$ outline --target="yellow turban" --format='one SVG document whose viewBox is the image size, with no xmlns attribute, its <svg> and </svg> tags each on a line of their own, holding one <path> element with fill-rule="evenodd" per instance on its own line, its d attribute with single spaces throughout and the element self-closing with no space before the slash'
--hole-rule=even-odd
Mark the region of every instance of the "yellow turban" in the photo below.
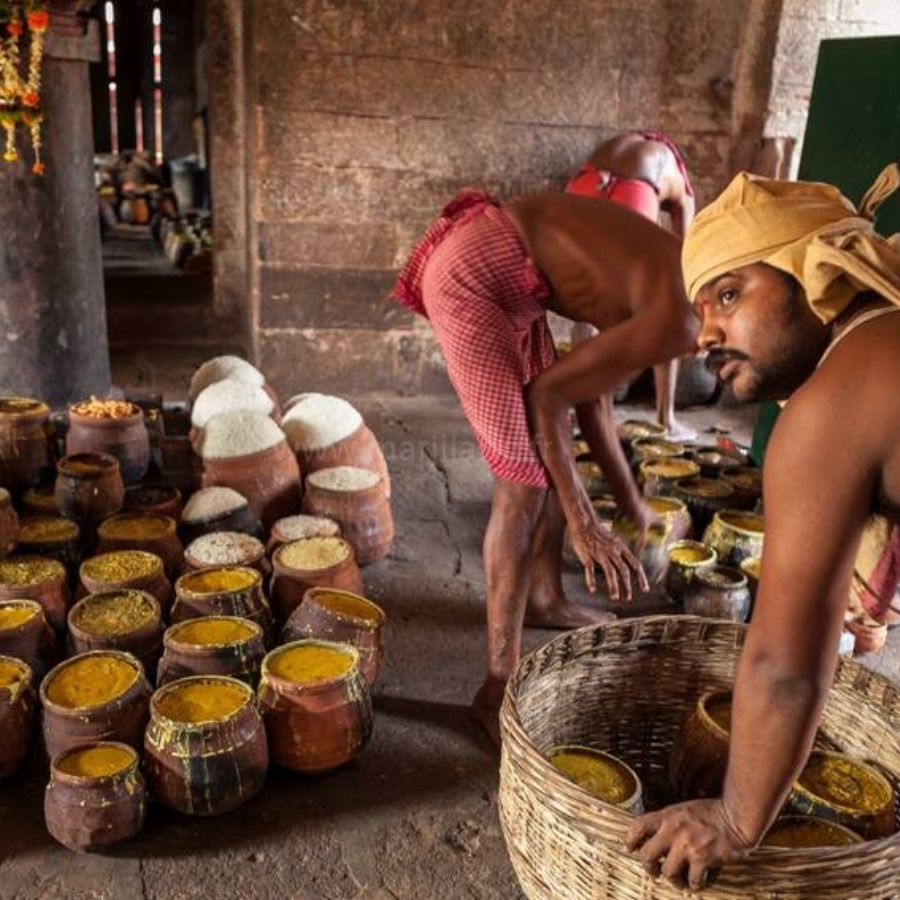
<svg viewBox="0 0 900 900">
<path fill-rule="evenodd" d="M 825 324 L 841 313 L 859 291 L 871 290 L 900 306 L 900 233 L 886 239 L 875 233 L 871 220 L 878 205 L 900 186 L 900 166 L 894 162 L 885 169 L 861 201 L 859 212 L 834 186 L 815 182 L 793 182 L 770 179 L 743 172 L 738 174 L 720 196 L 697 215 L 683 243 L 682 262 L 687 293 L 692 302 L 703 285 L 726 272 L 742 266 L 762 262 L 788 273 L 800 282 L 815 313 Z"/>
</svg>

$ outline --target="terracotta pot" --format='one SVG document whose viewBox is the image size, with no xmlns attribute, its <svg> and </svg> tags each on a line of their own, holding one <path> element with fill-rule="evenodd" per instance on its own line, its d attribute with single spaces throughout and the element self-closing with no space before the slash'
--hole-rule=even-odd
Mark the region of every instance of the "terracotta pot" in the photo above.
<svg viewBox="0 0 900 900">
<path fill-rule="evenodd" d="M 55 662 L 57 653 L 56 638 L 47 621 L 43 608 L 37 601 L 24 599 L 0 601 L 0 654 L 21 659 L 29 665 L 36 683 L 41 679 L 49 667 Z"/>
<path fill-rule="evenodd" d="M 247 498 L 250 508 L 267 530 L 279 518 L 298 512 L 300 507 L 300 471 L 295 457 L 285 440 L 269 448 L 242 456 L 227 458 L 207 458 L 203 460 L 202 486 L 224 485 L 232 488 Z"/>
<path fill-rule="evenodd" d="M 0 487 L 0 558 L 13 552 L 16 548 L 19 524 L 17 515 L 12 503 L 10 493 L 4 488 Z"/>
<path fill-rule="evenodd" d="M 287 644 L 269 653 L 263 663 L 259 692 L 259 699 L 269 739 L 272 761 L 291 770 L 309 773 L 328 771 L 344 764 L 357 756 L 371 737 L 373 722 L 369 688 L 359 669 L 357 651 L 348 645 L 319 641 L 303 640 Z M 272 668 L 279 655 L 304 646 L 322 647 L 351 656 L 351 664 L 344 674 L 332 679 L 303 684 L 274 674 Z"/>
<path fill-rule="evenodd" d="M 132 551 L 115 551 L 86 559 L 79 568 L 80 584 L 75 597 L 80 599 L 88 594 L 130 589 L 145 591 L 151 594 L 159 603 L 163 619 L 168 619 L 174 596 L 172 585 L 166 576 L 162 560 L 152 552 Z M 114 571 L 104 572 L 101 567 L 109 567 Z"/>
<path fill-rule="evenodd" d="M 20 767 L 27 755 L 33 732 L 33 717 L 37 705 L 32 683 L 33 674 L 28 664 L 20 659 L 8 656 L 0 656 L 0 780 L 14 774 Z"/>
<path fill-rule="evenodd" d="M 705 478 L 718 478 L 725 472 L 743 465 L 743 458 L 730 454 L 714 446 L 706 446 L 693 450 L 691 456 L 701 467 L 701 476 Z"/>
<path fill-rule="evenodd" d="M 185 548 L 196 539 L 204 535 L 217 532 L 228 531 L 245 533 L 260 540 L 264 537 L 264 530 L 261 522 L 247 504 L 209 520 L 187 522 L 182 519 L 179 524 L 179 532 Z"/>
<path fill-rule="evenodd" d="M 674 542 L 683 540 L 691 535 L 692 529 L 692 522 L 690 514 L 685 503 L 677 498 L 665 496 L 659 496 L 648 498 L 647 504 L 655 515 L 659 516 L 667 528 L 667 540 L 669 545 Z"/>
<path fill-rule="evenodd" d="M 746 466 L 736 466 L 722 471 L 721 478 L 733 487 L 734 491 L 735 505 L 743 509 L 753 509 L 762 497 L 762 469 Z"/>
<path fill-rule="evenodd" d="M 140 550 L 153 553 L 162 559 L 167 576 L 171 579 L 176 578 L 182 569 L 184 560 L 184 549 L 177 533 L 176 520 L 170 516 L 156 513 L 124 512 L 106 519 L 97 529 L 98 539 L 98 553 L 120 550 Z"/>
<path fill-rule="evenodd" d="M 144 781 L 139 769 L 139 755 L 132 746 L 112 741 L 103 741 L 65 752 L 53 759 L 50 771 L 50 781 L 44 794 L 44 817 L 48 832 L 63 846 L 75 851 L 89 851 L 110 846 L 131 838 L 141 830 L 145 821 L 146 797 Z M 123 766 L 105 775 L 73 774 L 84 770 L 84 761 L 100 752 Z"/>
<path fill-rule="evenodd" d="M 751 599 L 746 577 L 740 570 L 719 565 L 697 569 L 684 595 L 684 609 L 686 614 L 745 623 L 749 615 Z"/>
<path fill-rule="evenodd" d="M 715 550 L 719 561 L 723 565 L 738 567 L 743 560 L 752 557 L 761 557 L 764 543 L 764 522 L 763 517 L 750 512 L 728 509 L 724 509 L 715 513 L 711 522 L 704 532 L 703 542 Z"/>
<path fill-rule="evenodd" d="M 635 438 L 631 443 L 632 457 L 636 463 L 649 459 L 672 458 L 682 457 L 685 452 L 685 448 L 683 444 L 656 436 L 648 436 Z"/>
<path fill-rule="evenodd" d="M 14 556 L 0 562 L 0 600 L 25 599 L 35 600 L 42 606 L 47 619 L 53 627 L 59 631 L 64 629 L 66 616 L 70 602 L 70 596 L 65 567 L 57 560 L 32 555 L 28 556 Z M 23 583 L 14 573 L 21 566 L 39 566 L 43 573 L 27 583 Z"/>
<path fill-rule="evenodd" d="M 176 598 L 171 617 L 173 623 L 205 616 L 228 616 L 248 619 L 260 626 L 267 641 L 272 633 L 272 616 L 263 591 L 261 574 L 253 567 L 211 567 L 187 573 L 178 579 L 175 586 Z M 243 583 L 233 586 L 228 584 L 230 575 L 243 576 Z"/>
<path fill-rule="evenodd" d="M 870 840 L 886 837 L 897 832 L 894 812 L 895 794 L 893 786 L 878 769 L 850 755 L 822 750 L 814 750 L 792 789 L 787 802 L 787 810 L 794 815 L 812 815 L 837 823 Z"/>
<path fill-rule="evenodd" d="M 307 590 L 314 587 L 329 587 L 361 594 L 363 587 L 362 581 L 352 548 L 349 543 L 340 538 L 328 538 L 327 540 L 339 542 L 347 554 L 339 563 L 325 568 L 298 568 L 289 564 L 285 558 L 293 547 L 302 543 L 298 541 L 290 542 L 279 548 L 272 557 L 273 571 L 270 594 L 273 611 L 278 624 L 283 624 L 301 603 Z"/>
<path fill-rule="evenodd" d="M 69 749 L 102 740 L 117 740 L 140 750 L 147 720 L 151 687 L 144 674 L 140 662 L 133 655 L 121 651 L 103 650 L 89 652 L 63 661 L 53 668 L 41 682 L 39 694 L 43 710 L 43 736 L 48 757 L 52 758 Z M 134 669 L 134 679 L 112 697 L 90 705 L 72 705 L 68 702 L 56 702 L 54 680 L 69 667 L 83 667 L 99 660 L 111 661 L 120 667 L 126 665 Z M 101 685 L 95 675 L 92 684 L 98 689 Z"/>
<path fill-rule="evenodd" d="M 255 688 L 258 683 L 262 661 L 266 653 L 263 630 L 256 622 L 237 617 L 213 616 L 183 621 L 169 627 L 164 634 L 164 652 L 158 668 L 157 684 L 161 686 L 176 679 L 198 675 L 222 675 L 236 678 Z M 206 630 L 206 635 L 196 633 L 201 628 Z"/>
<path fill-rule="evenodd" d="M 282 545 L 291 541 L 311 537 L 340 537 L 340 525 L 328 518 L 300 514 L 280 519 L 273 524 L 266 547 L 266 553 L 271 558 L 275 551 Z"/>
<path fill-rule="evenodd" d="M 180 517 L 182 509 L 182 500 L 181 493 L 177 486 L 163 483 L 144 483 L 130 486 L 126 488 L 124 500 L 124 510 L 130 512 L 154 513 L 169 516 L 176 520 Z"/>
<path fill-rule="evenodd" d="M 332 473 L 334 469 L 317 471 L 307 478 L 303 504 L 303 511 L 311 514 L 325 516 L 338 522 L 343 537 L 353 547 L 358 565 L 364 565 L 382 558 L 389 553 L 394 537 L 394 524 L 390 506 L 380 479 L 370 487 L 354 490 L 337 490 L 323 486 L 325 473 Z"/>
<path fill-rule="evenodd" d="M 98 523 L 119 511 L 124 503 L 124 486 L 117 459 L 105 454 L 83 453 L 65 457 L 57 463 L 57 477 L 55 487 L 55 495 L 57 506 L 61 514 L 78 522 Z"/>
<path fill-rule="evenodd" d="M 668 552 L 669 563 L 665 583 L 668 596 L 679 605 L 683 604 L 686 593 L 697 570 L 715 565 L 717 561 L 715 551 L 700 542 L 691 540 L 680 540 L 669 545 Z"/>
<path fill-rule="evenodd" d="M 239 808 L 263 788 L 268 765 L 268 750 L 265 730 L 251 687 L 236 679 L 217 676 L 198 676 L 178 680 L 159 689 L 152 698 L 150 722 L 145 735 L 145 774 L 152 793 L 163 804 L 184 813 L 196 815 L 216 815 Z M 215 691 L 239 698 L 221 718 L 192 721 L 174 717 L 173 704 L 187 692 L 197 690 Z"/>
<path fill-rule="evenodd" d="M 340 466 L 350 466 L 373 470 L 382 477 L 386 497 L 390 497 L 391 488 L 389 472 L 382 450 L 375 436 L 366 425 L 362 424 L 349 436 L 329 446 L 312 450 L 297 450 L 297 456 L 300 470 L 306 475 L 318 470 Z"/>
<path fill-rule="evenodd" d="M 701 477 L 678 480 L 673 487 L 673 495 L 685 503 L 691 515 L 695 534 L 702 534 L 716 512 L 731 505 L 734 494 L 733 488 L 722 480 Z"/>
<path fill-rule="evenodd" d="M 666 430 L 663 426 L 657 423 L 639 419 L 629 419 L 617 424 L 617 431 L 619 440 L 626 458 L 631 458 L 633 452 L 632 443 L 635 439 L 643 437 L 664 437 Z"/>
<path fill-rule="evenodd" d="M 29 398 L 5 397 L 0 399 L 0 483 L 17 495 L 51 474 L 53 462 L 51 439 L 50 408 L 43 402 Z"/>
<path fill-rule="evenodd" d="M 212 567 L 230 567 L 236 565 L 254 568 L 266 578 L 270 573 L 271 567 L 265 553 L 265 546 L 261 541 L 243 532 L 237 533 L 241 540 L 241 548 L 242 552 L 239 560 L 233 561 L 236 557 L 230 552 L 222 552 L 220 560 L 210 558 L 219 555 L 214 553 L 205 553 L 201 556 L 194 540 L 186 547 L 184 558 L 184 566 L 185 572 L 195 571 Z M 233 533 L 225 532 L 214 532 L 223 536 Z"/>
<path fill-rule="evenodd" d="M 37 555 L 55 559 L 62 563 L 71 577 L 77 570 L 81 555 L 81 535 L 79 525 L 72 520 L 57 516 L 41 516 L 22 519 L 18 547 L 20 553 Z"/>
<path fill-rule="evenodd" d="M 128 589 L 88 595 L 73 606 L 68 615 L 69 644 L 74 654 L 78 654 L 94 650 L 121 650 L 132 654 L 139 660 L 149 678 L 153 678 L 162 650 L 163 627 L 160 604 L 150 592 Z M 120 597 L 124 594 L 133 598 L 143 605 L 146 614 L 129 627 L 123 627 L 112 632 L 100 630 L 90 625 L 88 620 L 92 611 L 111 598 Z"/>
<path fill-rule="evenodd" d="M 645 496 L 671 496 L 674 491 L 674 486 L 677 481 L 683 478 L 697 477 L 700 471 L 699 465 L 691 460 L 675 457 L 643 459 L 639 465 L 638 481 Z"/>
<path fill-rule="evenodd" d="M 150 460 L 150 445 L 143 412 L 139 407 L 135 407 L 135 412 L 131 415 L 119 418 L 96 418 L 69 411 L 69 429 L 66 436 L 65 450 L 67 455 L 87 453 L 98 453 L 113 456 L 119 461 L 122 478 L 126 483 L 133 484 L 139 482 L 147 472 Z"/>
<path fill-rule="evenodd" d="M 886 644 L 888 632 L 887 626 L 872 619 L 865 615 L 852 616 L 848 614 L 845 620 L 844 628 L 854 636 L 853 654 L 864 654 L 880 652 Z"/>
<path fill-rule="evenodd" d="M 704 692 L 687 719 L 675 743 L 670 760 L 670 781 L 679 799 L 684 800 L 721 796 L 728 761 L 731 713 L 731 692 Z"/>
<path fill-rule="evenodd" d="M 35 486 L 27 489 L 22 495 L 20 503 L 20 510 L 23 517 L 38 516 L 59 516 L 59 511 L 55 496 L 55 481 L 50 481 L 49 483 Z"/>
<path fill-rule="evenodd" d="M 350 644 L 358 650 L 360 671 L 370 686 L 374 685 L 380 669 L 383 652 L 381 636 L 385 617 L 384 611 L 373 602 L 356 593 L 331 588 L 313 587 L 306 591 L 302 604 L 295 609 L 282 630 L 281 641 L 287 643 L 306 638 L 313 638 Z"/>
</svg>

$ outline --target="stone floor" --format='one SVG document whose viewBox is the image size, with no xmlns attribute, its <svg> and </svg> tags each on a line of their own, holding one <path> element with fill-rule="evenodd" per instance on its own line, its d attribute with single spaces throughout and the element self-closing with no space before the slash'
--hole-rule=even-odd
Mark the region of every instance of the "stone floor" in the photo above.
<svg viewBox="0 0 900 900">
<path fill-rule="evenodd" d="M 153 805 L 143 834 L 109 854 L 86 856 L 64 851 L 44 831 L 42 816 L 43 769 L 35 763 L 25 776 L 0 787 L 0 900 L 105 900 L 178 900 L 190 898 L 254 898 L 411 900 L 504 899 L 521 897 L 505 851 L 497 814 L 497 757 L 467 714 L 467 704 L 481 680 L 484 655 L 484 614 L 480 543 L 487 516 L 490 480 L 453 397 L 406 399 L 373 397 L 358 403 L 382 442 L 392 470 L 397 538 L 391 557 L 364 570 L 368 593 L 387 609 L 386 661 L 375 699 L 376 722 L 373 740 L 357 762 L 325 777 L 307 778 L 273 770 L 263 793 L 232 815 L 208 819 L 182 817 Z M 701 429 L 715 422 L 730 422 L 737 440 L 748 441 L 747 415 L 712 408 L 686 416 Z M 893 645 L 872 662 L 897 676 L 898 645 Z M 533 647 L 552 636 L 550 632 L 528 631 L 527 644 Z M 584 596 L 579 575 L 566 575 L 569 591 Z"/>
</svg>

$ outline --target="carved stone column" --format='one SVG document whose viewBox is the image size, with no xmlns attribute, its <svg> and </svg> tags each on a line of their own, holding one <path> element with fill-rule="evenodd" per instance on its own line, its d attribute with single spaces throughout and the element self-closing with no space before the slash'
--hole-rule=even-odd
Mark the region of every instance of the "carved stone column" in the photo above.
<svg viewBox="0 0 900 900">
<path fill-rule="evenodd" d="M 51 25 L 47 38 L 43 74 L 44 138 L 43 155 L 47 174 L 37 177 L 30 172 L 31 160 L 24 143 L 20 141 L 21 161 L 0 164 L 0 392 L 37 396 L 57 407 L 92 393 L 105 394 L 111 387 L 98 213 L 93 176 L 93 147 L 88 62 L 99 57 L 98 33 L 76 14 L 91 3 L 82 0 L 61 0 L 50 4 Z"/>
</svg>

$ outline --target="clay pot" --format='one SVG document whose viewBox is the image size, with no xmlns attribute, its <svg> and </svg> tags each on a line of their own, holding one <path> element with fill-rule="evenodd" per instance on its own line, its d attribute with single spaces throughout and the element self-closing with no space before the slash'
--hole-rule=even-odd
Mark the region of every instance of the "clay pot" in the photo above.
<svg viewBox="0 0 900 900">
<path fill-rule="evenodd" d="M 187 522 L 182 519 L 179 524 L 179 532 L 185 548 L 197 538 L 207 534 L 226 531 L 245 533 L 260 540 L 264 537 L 264 529 L 259 519 L 250 508 L 247 504 L 209 520 Z"/>
<path fill-rule="evenodd" d="M 325 517 L 307 516 L 301 514 L 296 516 L 286 517 L 277 521 L 273 524 L 266 547 L 266 552 L 270 559 L 275 551 L 282 545 L 291 541 L 312 537 L 340 537 L 340 526 L 332 520 Z M 297 520 L 303 520 L 303 527 L 296 527 Z"/>
<path fill-rule="evenodd" d="M 12 553 L 16 548 L 19 524 L 17 515 L 12 503 L 10 493 L 4 488 L 0 487 L 0 558 Z"/>
<path fill-rule="evenodd" d="M 250 508 L 267 530 L 279 518 L 298 512 L 300 507 L 300 472 L 296 458 L 286 442 L 282 441 L 273 446 L 254 453 L 236 457 L 222 458 L 207 458 L 203 460 L 202 486 L 224 485 L 230 487 L 247 498 Z"/>
<path fill-rule="evenodd" d="M 719 561 L 723 565 L 738 567 L 743 560 L 752 557 L 761 557 L 764 539 L 764 517 L 748 512 L 730 509 L 724 509 L 715 513 L 711 522 L 703 534 L 703 542 L 715 550 Z"/>
<path fill-rule="evenodd" d="M 30 666 L 21 659 L 8 656 L 0 656 L 0 781 L 19 770 L 27 754 L 33 732 L 33 718 L 36 707 L 36 700 L 32 684 L 33 675 Z"/>
<path fill-rule="evenodd" d="M 638 482 L 642 488 L 643 494 L 648 497 L 659 496 L 669 496 L 673 494 L 675 482 L 683 478 L 689 478 L 699 476 L 700 469 L 698 464 L 690 460 L 676 457 L 643 459 L 639 465 Z"/>
<path fill-rule="evenodd" d="M 180 517 L 182 508 L 182 500 L 181 493 L 177 486 L 163 483 L 145 483 L 130 486 L 126 488 L 123 509 L 128 512 L 153 513 L 169 516 L 176 520 Z"/>
<path fill-rule="evenodd" d="M 117 844 L 136 835 L 144 825 L 146 809 L 146 794 L 144 781 L 139 769 L 139 755 L 132 746 L 116 742 L 102 741 L 64 752 L 52 760 L 49 781 L 44 798 L 44 814 L 47 831 L 63 846 L 75 851 L 89 851 Z M 81 770 L 77 763 L 89 754 L 103 753 L 120 757 L 121 767 L 110 773 L 101 775 L 73 774 Z"/>
<path fill-rule="evenodd" d="M 50 474 L 53 463 L 51 439 L 50 408 L 43 402 L 29 398 L 13 397 L 0 398 L 0 483 L 17 495 Z"/>
<path fill-rule="evenodd" d="M 690 514 L 685 503 L 673 497 L 658 496 L 647 499 L 647 504 L 655 515 L 659 516 L 667 528 L 667 540 L 669 544 L 689 537 L 692 531 L 692 522 Z"/>
<path fill-rule="evenodd" d="M 615 756 L 586 746 L 565 744 L 553 747 L 546 753 L 549 763 L 583 790 L 602 801 L 618 807 L 633 815 L 640 815 L 644 813 L 643 788 L 636 772 Z M 617 799 L 624 794 L 624 799 Z"/>
<path fill-rule="evenodd" d="M 863 842 L 863 838 L 850 829 L 817 816 L 790 816 L 780 815 L 763 838 L 760 846 L 796 850 L 815 848 L 829 848 L 849 846 Z"/>
<path fill-rule="evenodd" d="M 272 761 L 294 771 L 310 773 L 328 771 L 348 762 L 360 753 L 371 735 L 373 720 L 369 688 L 359 669 L 357 650 L 349 645 L 321 641 L 301 640 L 284 645 L 269 653 L 263 662 L 259 699 L 268 735 Z M 305 646 L 322 647 L 351 656 L 351 664 L 344 674 L 332 679 L 303 684 L 274 674 L 271 668 L 280 654 Z"/>
<path fill-rule="evenodd" d="M 47 621 L 43 608 L 37 601 L 24 599 L 0 601 L 0 654 L 21 659 L 28 664 L 36 681 L 41 679 L 48 668 L 56 659 L 56 638 Z M 4 624 L 7 615 L 11 619 Z"/>
<path fill-rule="evenodd" d="M 62 458 L 58 463 L 55 496 L 57 506 L 61 514 L 80 523 L 97 523 L 120 511 L 124 501 L 124 486 L 117 459 L 107 454 L 81 453 Z"/>
<path fill-rule="evenodd" d="M 895 792 L 891 784 L 879 770 L 850 755 L 822 750 L 814 750 L 792 789 L 787 802 L 787 810 L 794 815 L 812 815 L 837 823 L 870 840 L 886 837 L 895 833 L 896 827 L 894 810 Z M 824 775 L 823 771 L 831 771 L 831 776 Z"/>
<path fill-rule="evenodd" d="M 236 617 L 217 616 L 186 620 L 169 627 L 164 634 L 164 652 L 158 668 L 157 684 L 161 686 L 176 679 L 199 675 L 222 675 L 236 678 L 255 688 L 259 679 L 261 664 L 266 652 L 263 631 L 258 624 L 247 619 Z M 211 632 L 202 638 L 194 633 L 201 626 L 208 630 L 215 629 L 232 632 L 219 635 Z"/>
<path fill-rule="evenodd" d="M 115 551 L 85 560 L 79 571 L 81 583 L 75 595 L 79 599 L 89 594 L 131 589 L 149 592 L 156 600 L 160 606 L 163 619 L 168 619 L 172 605 L 174 594 L 172 586 L 166 576 L 162 560 L 154 554 L 143 551 Z M 122 553 L 126 559 L 133 559 L 136 554 L 141 564 L 138 571 L 133 574 L 123 572 L 113 577 L 98 572 L 99 563 L 114 561 Z"/>
<path fill-rule="evenodd" d="M 57 516 L 42 516 L 23 519 L 20 527 L 19 552 L 56 559 L 63 564 L 70 575 L 77 571 L 81 553 L 81 538 L 79 525 L 72 520 Z"/>
<path fill-rule="evenodd" d="M 745 622 L 749 615 L 751 603 L 750 593 L 745 575 L 737 569 L 719 565 L 697 569 L 684 595 L 684 609 L 686 614 L 737 622 Z"/>
<path fill-rule="evenodd" d="M 19 506 L 23 517 L 40 516 L 59 516 L 59 511 L 55 496 L 55 483 L 53 482 L 28 488 L 22 495 Z"/>
<path fill-rule="evenodd" d="M 39 694 L 43 710 L 43 736 L 48 757 L 53 758 L 70 748 L 108 739 L 120 741 L 140 750 L 147 720 L 151 687 L 144 674 L 140 662 L 132 655 L 123 651 L 103 650 L 89 652 L 63 661 L 53 668 L 41 682 Z M 121 693 L 93 705 L 72 706 L 50 699 L 54 692 L 53 680 L 68 667 L 82 665 L 94 659 L 113 660 L 132 667 L 136 677 Z"/>
<path fill-rule="evenodd" d="M 683 444 L 656 436 L 648 436 L 634 439 L 631 444 L 632 458 L 637 463 L 650 459 L 673 458 L 682 457 L 685 452 L 685 448 Z"/>
<path fill-rule="evenodd" d="M 49 623 L 59 631 L 63 630 L 70 601 L 70 596 L 65 567 L 57 560 L 36 556 L 13 556 L 0 563 L 0 600 L 29 599 L 37 601 L 42 607 Z M 4 580 L 3 570 L 9 566 L 17 567 L 21 566 L 39 566 L 45 572 L 29 583 L 20 583 L 14 577 Z"/>
<path fill-rule="evenodd" d="M 194 541 L 186 547 L 184 558 L 184 566 L 185 572 L 195 571 L 212 567 L 230 567 L 236 565 L 244 566 L 256 569 L 265 577 L 270 574 L 271 568 L 265 553 L 265 547 L 261 541 L 246 533 L 240 532 L 242 556 L 238 562 L 231 562 L 231 554 L 224 554 L 221 562 L 212 560 L 205 555 L 200 555 Z M 215 532 L 224 536 L 232 533 L 226 532 Z"/>
<path fill-rule="evenodd" d="M 888 632 L 887 626 L 872 619 L 863 613 L 857 616 L 848 615 L 845 619 L 845 630 L 851 633 L 854 637 L 853 654 L 863 654 L 880 652 L 886 644 Z"/>
<path fill-rule="evenodd" d="M 716 512 L 730 506 L 734 495 L 734 489 L 723 480 L 701 477 L 677 480 L 673 487 L 673 495 L 684 502 L 690 512 L 696 534 L 702 534 Z"/>
<path fill-rule="evenodd" d="M 153 553 L 162 559 L 167 576 L 171 579 L 176 578 L 182 569 L 184 560 L 184 549 L 177 533 L 176 520 L 170 516 L 156 513 L 124 512 L 106 519 L 97 529 L 98 539 L 98 553 L 122 550 L 140 550 Z"/>
<path fill-rule="evenodd" d="M 637 532 L 631 523 L 626 520 L 620 519 L 614 522 L 614 531 L 622 537 L 633 553 L 638 559 L 644 571 L 651 589 L 662 582 L 665 576 L 668 565 L 667 547 L 670 542 L 669 533 L 669 525 L 664 522 L 657 522 L 652 524 L 647 531 L 643 545 L 639 548 L 636 544 Z"/>
<path fill-rule="evenodd" d="M 694 449 L 691 455 L 694 461 L 700 465 L 702 478 L 717 478 L 727 471 L 743 466 L 744 462 L 743 458 L 735 456 L 714 446 L 708 446 Z"/>
<path fill-rule="evenodd" d="M 727 468 L 722 471 L 721 478 L 733 487 L 735 505 L 742 509 L 753 509 L 762 496 L 762 469 L 746 466 L 737 466 L 731 468 Z"/>
<path fill-rule="evenodd" d="M 340 490 L 325 486 L 328 482 L 328 474 L 339 470 L 330 469 L 317 471 L 307 478 L 302 511 L 315 515 L 325 516 L 339 523 L 343 538 L 353 547 L 358 565 L 364 565 L 384 557 L 389 553 L 394 537 L 394 524 L 389 502 L 385 495 L 380 476 L 371 486 L 353 490 Z"/>
<path fill-rule="evenodd" d="M 363 589 L 362 579 L 351 546 L 341 538 L 329 538 L 325 540 L 338 542 L 347 554 L 340 562 L 325 568 L 298 568 L 289 564 L 286 558 L 293 546 L 302 545 L 301 541 L 289 542 L 278 549 L 272 556 L 273 572 L 270 595 L 274 615 L 279 623 L 284 623 L 301 603 L 307 591 L 315 587 L 328 587 L 360 594 Z"/>
<path fill-rule="evenodd" d="M 610 485 L 606 479 L 602 469 L 591 457 L 576 460 L 576 469 L 580 479 L 589 497 L 597 497 L 610 491 Z"/>
<path fill-rule="evenodd" d="M 269 758 L 266 734 L 253 692 L 248 685 L 235 679 L 218 676 L 199 676 L 177 680 L 159 689 L 151 699 L 151 715 L 145 738 L 145 776 L 153 795 L 163 804 L 181 812 L 194 815 L 217 815 L 236 809 L 260 791 L 264 784 Z M 197 690 L 216 691 L 238 699 L 221 718 L 192 721 L 173 717 L 176 713 L 170 706 L 179 696 Z"/>
<path fill-rule="evenodd" d="M 259 625 L 266 639 L 272 634 L 272 616 L 263 591 L 261 574 L 255 568 L 235 566 L 231 567 L 211 567 L 187 573 L 178 579 L 175 586 L 176 600 L 173 607 L 171 621 L 176 623 L 204 616 L 227 616 L 247 619 Z M 243 584 L 232 585 L 228 583 L 232 576 L 243 576 Z"/>
<path fill-rule="evenodd" d="M 391 489 L 389 472 L 382 450 L 375 436 L 366 425 L 362 424 L 349 436 L 329 446 L 312 450 L 297 450 L 297 456 L 300 470 L 306 475 L 318 470 L 342 466 L 351 466 L 375 471 L 382 477 L 385 493 L 389 499 Z"/>
<path fill-rule="evenodd" d="M 147 472 L 150 460 L 150 445 L 143 412 L 138 406 L 132 415 L 116 418 L 97 418 L 69 411 L 69 429 L 66 436 L 65 452 L 69 456 L 74 454 L 93 453 L 111 455 L 119 461 L 122 478 L 126 483 L 133 484 L 139 482 Z"/>
<path fill-rule="evenodd" d="M 685 595 L 697 570 L 715 565 L 717 560 L 715 552 L 704 544 L 696 541 L 688 540 L 680 540 L 669 545 L 668 552 L 669 565 L 666 576 L 666 590 L 669 597 L 678 604 L 683 604 Z"/>
<path fill-rule="evenodd" d="M 635 439 L 643 437 L 664 437 L 666 430 L 663 426 L 657 423 L 639 419 L 629 419 L 617 424 L 617 431 L 619 440 L 626 458 L 630 458 L 633 452 L 632 443 Z"/>
<path fill-rule="evenodd" d="M 148 592 L 131 589 L 127 591 L 113 591 L 88 595 L 73 606 L 68 615 L 69 643 L 74 655 L 94 650 L 121 650 L 132 654 L 140 661 L 146 674 L 152 679 L 162 651 L 163 626 L 160 605 L 153 595 Z M 91 628 L 84 619 L 92 610 L 109 599 L 125 594 L 130 595 L 144 604 L 147 614 L 132 627 L 110 633 L 104 633 Z"/>
<path fill-rule="evenodd" d="M 680 801 L 721 795 L 728 762 L 732 692 L 705 692 L 685 722 L 681 732 L 675 743 L 670 760 L 670 781 Z"/>
<path fill-rule="evenodd" d="M 372 687 L 377 679 L 383 654 L 381 637 L 385 616 L 384 611 L 374 603 L 356 593 L 330 588 L 314 587 L 306 591 L 302 604 L 294 610 L 281 632 L 282 644 L 306 638 L 313 638 L 349 644 L 355 647 L 359 654 L 359 667 L 368 684 Z"/>
</svg>

